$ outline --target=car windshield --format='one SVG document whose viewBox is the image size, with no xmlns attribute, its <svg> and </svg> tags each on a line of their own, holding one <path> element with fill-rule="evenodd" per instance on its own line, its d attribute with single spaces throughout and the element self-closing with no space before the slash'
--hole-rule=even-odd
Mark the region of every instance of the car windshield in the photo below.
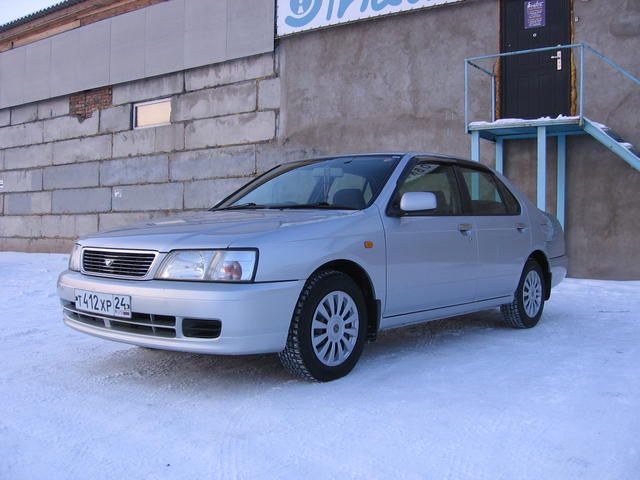
<svg viewBox="0 0 640 480">
<path fill-rule="evenodd" d="M 317 160 L 310 160 L 286 164 L 275 168 L 239 190 L 216 206 L 213 210 L 250 209 L 270 208 L 275 209 L 303 209 L 307 208 L 360 210 L 368 207 L 375 199 L 391 174 L 401 157 L 397 155 L 374 155 L 370 156 L 351 156 Z"/>
</svg>

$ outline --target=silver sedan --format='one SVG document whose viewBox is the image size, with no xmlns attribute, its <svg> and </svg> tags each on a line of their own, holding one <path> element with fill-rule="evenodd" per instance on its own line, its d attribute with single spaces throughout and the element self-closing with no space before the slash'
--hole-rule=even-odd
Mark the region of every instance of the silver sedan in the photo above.
<svg viewBox="0 0 640 480">
<path fill-rule="evenodd" d="M 281 164 L 243 187 L 208 211 L 158 220 L 92 235 L 78 240 L 71 255 L 69 269 L 61 274 L 57 285 L 66 324 L 76 330 L 102 338 L 153 348 L 212 354 L 278 353 L 285 368 L 305 378 L 326 381 L 344 376 L 355 366 L 367 341 L 374 341 L 378 331 L 486 309 L 500 307 L 507 323 L 516 329 L 536 326 L 553 287 L 565 278 L 567 261 L 563 233 L 557 219 L 539 210 L 504 177 L 477 163 L 428 153 L 346 155 Z"/>
</svg>

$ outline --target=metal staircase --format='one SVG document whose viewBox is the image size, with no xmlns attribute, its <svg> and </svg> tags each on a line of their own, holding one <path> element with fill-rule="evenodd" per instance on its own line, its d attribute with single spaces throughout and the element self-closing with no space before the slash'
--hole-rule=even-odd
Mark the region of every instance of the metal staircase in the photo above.
<svg viewBox="0 0 640 480">
<path fill-rule="evenodd" d="M 465 59 L 465 127 L 472 139 L 472 160 L 480 161 L 480 139 L 488 140 L 496 143 L 496 170 L 502 172 L 504 165 L 503 147 L 506 140 L 528 139 L 537 138 L 537 207 L 546 211 L 546 143 L 548 137 L 558 137 L 557 165 L 557 216 L 564 227 L 565 211 L 566 168 L 566 137 L 577 135 L 589 135 L 606 147 L 636 170 L 640 171 L 640 151 L 609 127 L 587 118 L 584 114 L 585 94 L 585 52 L 595 56 L 636 85 L 640 87 L 640 79 L 626 70 L 611 59 L 586 44 L 580 43 L 482 56 Z M 576 53 L 575 57 L 577 65 L 577 116 L 531 119 L 496 119 L 497 107 L 497 81 L 500 58 L 548 51 L 553 53 L 559 50 L 568 50 Z M 470 103 L 472 95 L 470 88 L 470 67 L 489 77 L 491 84 L 491 114 L 489 121 L 470 121 Z M 491 69 L 484 67 L 483 62 L 494 62 Z"/>
<path fill-rule="evenodd" d="M 640 170 L 640 152 L 632 144 L 627 142 L 613 130 L 606 126 L 592 121 L 585 117 L 583 127 L 585 132 L 590 135 L 637 170 Z"/>
</svg>

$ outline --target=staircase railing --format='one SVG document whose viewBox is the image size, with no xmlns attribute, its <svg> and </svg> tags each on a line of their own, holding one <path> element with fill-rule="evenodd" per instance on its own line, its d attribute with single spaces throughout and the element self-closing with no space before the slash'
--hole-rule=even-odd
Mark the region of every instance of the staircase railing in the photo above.
<svg viewBox="0 0 640 480">
<path fill-rule="evenodd" d="M 464 108 L 465 126 L 466 131 L 469 132 L 470 118 L 470 102 L 472 93 L 470 89 L 470 68 L 476 69 L 489 77 L 491 82 L 491 122 L 495 122 L 497 114 L 497 97 L 498 75 L 497 70 L 500 58 L 518 56 L 549 51 L 568 50 L 577 52 L 573 59 L 577 67 L 577 115 L 580 125 L 584 125 L 585 111 L 585 54 L 589 53 L 601 60 L 640 87 L 640 79 L 621 66 L 613 60 L 585 43 L 576 43 L 574 44 L 554 46 L 473 57 L 465 59 L 464 73 L 465 77 L 465 104 Z M 494 59 L 493 65 L 489 69 L 480 64 Z"/>
</svg>

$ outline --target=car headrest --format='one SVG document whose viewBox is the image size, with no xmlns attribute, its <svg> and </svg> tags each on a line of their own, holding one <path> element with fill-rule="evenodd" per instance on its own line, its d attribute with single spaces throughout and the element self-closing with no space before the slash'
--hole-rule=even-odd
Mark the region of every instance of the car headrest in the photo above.
<svg viewBox="0 0 640 480">
<path fill-rule="evenodd" d="M 363 193 L 358 189 L 343 189 L 335 192 L 333 199 L 333 203 L 337 205 L 341 205 L 358 209 L 364 209 L 366 205 Z"/>
</svg>

